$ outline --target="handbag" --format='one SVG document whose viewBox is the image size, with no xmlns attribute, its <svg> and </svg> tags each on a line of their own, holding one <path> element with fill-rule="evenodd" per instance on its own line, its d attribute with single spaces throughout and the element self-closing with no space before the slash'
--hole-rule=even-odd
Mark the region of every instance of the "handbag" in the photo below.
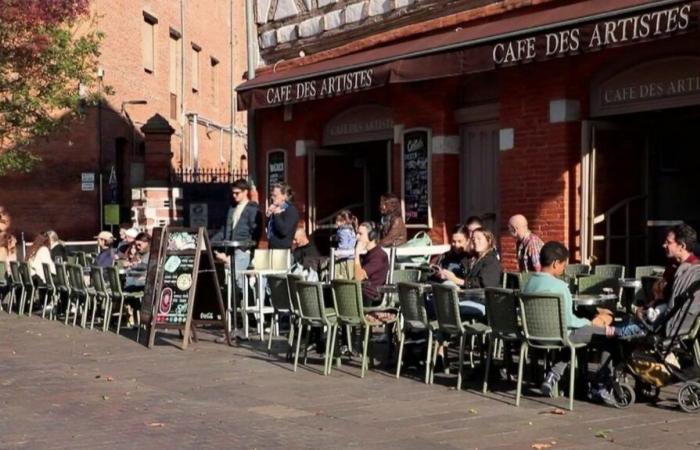
<svg viewBox="0 0 700 450">
<path fill-rule="evenodd" d="M 397 247 L 398 248 L 426 247 L 432 245 L 432 240 L 427 232 L 420 231 L 405 243 Z M 395 260 L 399 263 L 426 264 L 429 262 L 430 255 L 412 255 L 410 256 L 398 256 Z"/>
</svg>

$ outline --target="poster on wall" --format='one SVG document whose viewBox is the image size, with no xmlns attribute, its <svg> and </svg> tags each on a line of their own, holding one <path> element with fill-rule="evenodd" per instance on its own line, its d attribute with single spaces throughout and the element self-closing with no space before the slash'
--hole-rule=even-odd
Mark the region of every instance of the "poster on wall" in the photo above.
<svg viewBox="0 0 700 450">
<path fill-rule="evenodd" d="M 402 147 L 402 199 L 404 219 L 408 228 L 432 228 L 431 200 L 431 130 L 426 128 L 406 129 L 403 134 Z"/>
<path fill-rule="evenodd" d="M 271 186 L 277 183 L 286 181 L 286 167 L 287 163 L 286 158 L 286 151 L 282 150 L 274 150 L 267 153 L 267 191 L 266 193 L 269 199 L 271 192 Z"/>
</svg>

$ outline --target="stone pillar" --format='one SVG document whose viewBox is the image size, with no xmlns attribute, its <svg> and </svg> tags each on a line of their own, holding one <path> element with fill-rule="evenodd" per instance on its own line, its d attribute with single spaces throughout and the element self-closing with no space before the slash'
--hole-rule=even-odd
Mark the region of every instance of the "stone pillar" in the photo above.
<svg viewBox="0 0 700 450">
<path fill-rule="evenodd" d="M 146 186 L 155 186 L 164 187 L 170 185 L 170 176 L 172 152 L 171 149 L 171 137 L 175 130 L 170 125 L 167 119 L 158 114 L 154 114 L 140 130 L 144 133 L 145 149 L 144 174 L 144 181 Z"/>
</svg>

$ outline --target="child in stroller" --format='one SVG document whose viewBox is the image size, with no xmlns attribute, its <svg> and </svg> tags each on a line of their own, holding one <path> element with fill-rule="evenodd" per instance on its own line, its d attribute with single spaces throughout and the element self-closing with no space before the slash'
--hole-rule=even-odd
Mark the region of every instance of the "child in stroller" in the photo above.
<svg viewBox="0 0 700 450">
<path fill-rule="evenodd" d="M 700 306 L 700 281 L 695 281 L 680 295 L 676 296 L 669 309 L 652 323 L 642 320 L 634 321 L 642 332 L 628 333 L 618 338 L 618 347 L 617 362 L 610 381 L 610 395 L 603 400 L 618 408 L 627 408 L 635 402 L 637 395 L 652 400 L 657 398 L 662 387 L 681 382 L 677 397 L 679 405 L 684 411 L 692 413 L 700 411 L 700 342 L 697 337 L 700 326 L 700 316 L 697 311 Z"/>
</svg>

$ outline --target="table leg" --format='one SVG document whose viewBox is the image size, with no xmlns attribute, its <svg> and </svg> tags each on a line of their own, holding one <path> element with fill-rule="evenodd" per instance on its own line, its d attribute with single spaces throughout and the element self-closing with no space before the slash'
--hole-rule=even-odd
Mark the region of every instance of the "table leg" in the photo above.
<svg viewBox="0 0 700 450">
<path fill-rule="evenodd" d="M 228 297 L 228 314 L 229 316 L 227 321 L 229 329 L 229 334 L 231 331 L 231 322 L 233 322 L 233 334 L 235 335 L 238 329 L 237 322 L 237 301 L 235 263 L 235 251 L 230 253 L 230 273 Z"/>
<path fill-rule="evenodd" d="M 259 311 L 258 326 L 259 335 L 261 340 L 264 341 L 264 317 L 263 313 L 264 303 L 264 290 L 262 284 L 262 275 L 258 274 L 258 307 Z"/>
</svg>

